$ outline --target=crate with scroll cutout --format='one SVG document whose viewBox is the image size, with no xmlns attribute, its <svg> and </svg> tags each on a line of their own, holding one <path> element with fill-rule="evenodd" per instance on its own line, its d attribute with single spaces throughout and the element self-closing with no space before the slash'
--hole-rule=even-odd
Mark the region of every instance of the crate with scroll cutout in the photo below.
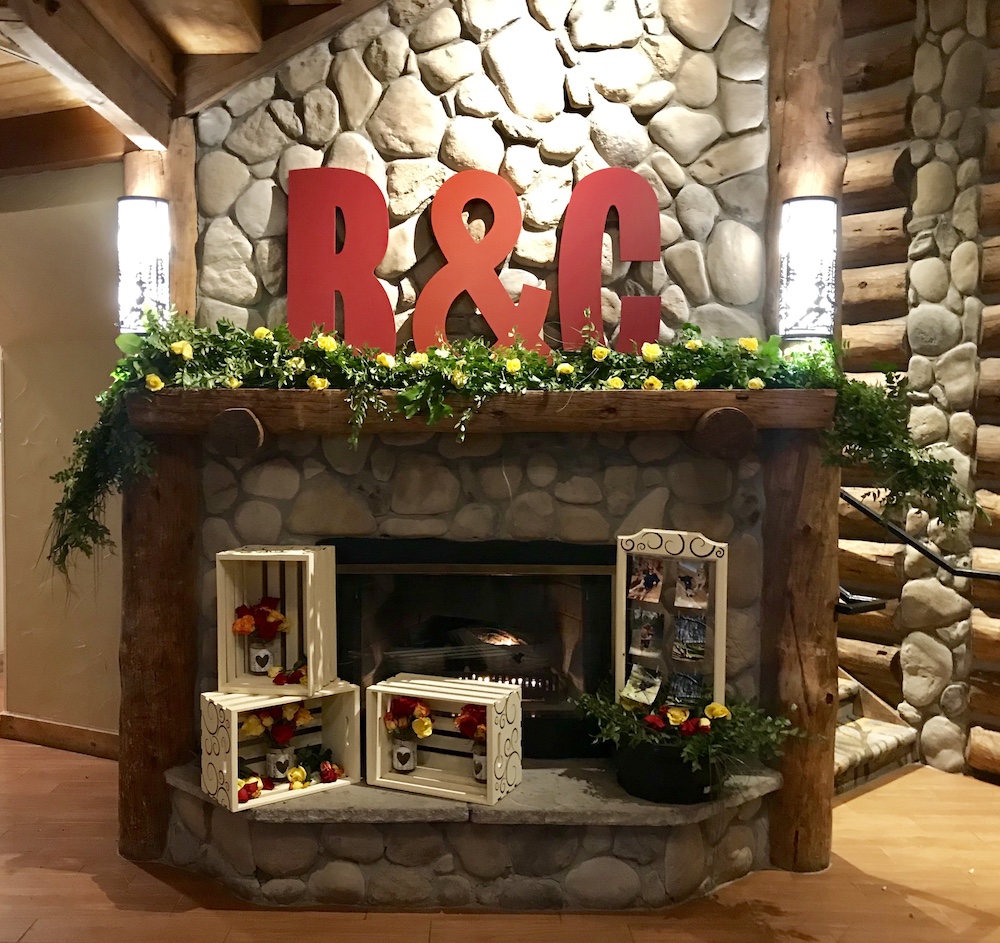
<svg viewBox="0 0 1000 943">
<path fill-rule="evenodd" d="M 218 657 L 218 687 L 221 692 L 279 696 L 313 696 L 337 681 L 336 598 L 335 548 L 331 546 L 249 546 L 216 554 Z M 253 635 L 237 635 L 233 630 L 237 609 L 242 606 L 254 607 L 267 597 L 278 600 L 277 607 L 287 621 L 287 631 L 279 631 L 272 640 L 261 642 Z M 276 684 L 267 670 L 279 666 L 288 674 L 303 657 L 307 668 L 303 683 Z"/>
<path fill-rule="evenodd" d="M 522 778 L 521 711 L 521 690 L 519 685 L 418 675 L 400 674 L 367 688 L 367 760 L 366 777 L 368 784 L 486 805 L 495 804 L 519 784 Z M 425 739 L 416 741 L 417 765 L 410 773 L 397 772 L 392 767 L 392 738 L 382 720 L 394 697 L 416 697 L 430 708 L 435 731 Z M 486 729 L 485 782 L 477 781 L 473 774 L 472 742 L 456 730 L 454 721 L 467 703 L 486 707 Z"/>
</svg>

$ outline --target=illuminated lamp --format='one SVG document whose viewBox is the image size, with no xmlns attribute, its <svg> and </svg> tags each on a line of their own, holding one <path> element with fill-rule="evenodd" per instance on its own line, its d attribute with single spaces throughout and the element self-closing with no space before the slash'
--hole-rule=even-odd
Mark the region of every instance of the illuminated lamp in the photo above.
<svg viewBox="0 0 1000 943">
<path fill-rule="evenodd" d="M 780 261 L 778 296 L 778 331 L 785 341 L 807 341 L 834 337 L 837 304 L 837 266 L 839 223 L 839 205 L 837 200 L 827 197 L 802 197 L 788 200 L 782 204 L 778 242 Z"/>
<path fill-rule="evenodd" d="M 129 196 L 118 199 L 118 255 L 119 277 L 118 306 L 119 330 L 124 333 L 140 333 L 144 331 L 142 312 L 144 307 L 151 306 L 165 313 L 169 306 L 169 258 L 171 245 L 168 201 L 153 197 Z"/>
</svg>

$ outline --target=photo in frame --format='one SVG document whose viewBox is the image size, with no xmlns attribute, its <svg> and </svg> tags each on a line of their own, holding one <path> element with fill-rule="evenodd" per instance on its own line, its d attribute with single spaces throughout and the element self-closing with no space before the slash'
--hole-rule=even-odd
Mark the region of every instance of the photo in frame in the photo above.
<svg viewBox="0 0 1000 943">
<path fill-rule="evenodd" d="M 705 658 L 707 647 L 707 635 L 708 629 L 706 616 L 702 613 L 684 612 L 678 613 L 674 621 L 674 634 L 671 649 L 671 656 L 674 661 L 689 662 L 700 662 Z"/>
<path fill-rule="evenodd" d="M 660 602 L 664 578 L 664 562 L 661 558 L 651 557 L 633 556 L 631 560 L 631 567 L 628 592 L 628 598 L 643 603 L 655 605 Z"/>
<path fill-rule="evenodd" d="M 663 648 L 666 615 L 662 612 L 651 611 L 644 609 L 630 609 L 629 614 L 630 636 L 629 655 L 644 657 L 660 657 Z"/>
<path fill-rule="evenodd" d="M 662 678 L 659 672 L 638 664 L 633 664 L 628 680 L 621 691 L 621 698 L 646 706 L 653 704 L 662 684 Z"/>
<path fill-rule="evenodd" d="M 694 705 L 702 694 L 705 682 L 704 674 L 691 672 L 672 672 L 667 679 L 666 695 L 669 702 L 678 705 Z"/>
<path fill-rule="evenodd" d="M 678 561 L 674 603 L 677 608 L 707 609 L 709 600 L 709 577 L 707 564 L 690 561 Z"/>
</svg>

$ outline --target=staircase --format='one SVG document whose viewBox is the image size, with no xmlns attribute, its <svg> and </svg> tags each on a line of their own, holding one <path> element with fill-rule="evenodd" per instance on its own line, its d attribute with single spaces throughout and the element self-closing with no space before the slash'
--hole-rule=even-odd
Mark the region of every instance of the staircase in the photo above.
<svg viewBox="0 0 1000 943">
<path fill-rule="evenodd" d="M 835 793 L 840 794 L 862 785 L 887 773 L 917 761 L 916 731 L 901 720 L 895 711 L 865 688 L 856 680 L 841 669 L 838 682 L 839 692 L 838 724 L 835 737 Z"/>
</svg>

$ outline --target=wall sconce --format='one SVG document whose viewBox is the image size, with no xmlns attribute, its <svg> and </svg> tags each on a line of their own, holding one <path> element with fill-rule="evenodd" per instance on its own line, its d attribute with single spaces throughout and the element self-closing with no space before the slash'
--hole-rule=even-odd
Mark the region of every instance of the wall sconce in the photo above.
<svg viewBox="0 0 1000 943">
<path fill-rule="evenodd" d="M 780 335 L 786 340 L 804 340 L 827 339 L 834 336 L 837 305 L 837 267 L 839 224 L 839 205 L 837 200 L 829 197 L 801 197 L 785 201 L 782 206 L 778 242 L 780 261 L 778 300 L 778 327 Z"/>
<path fill-rule="evenodd" d="M 124 333 L 144 333 L 142 318 L 143 307 L 149 305 L 166 312 L 170 302 L 169 259 L 171 246 L 168 201 L 153 197 L 130 196 L 118 198 L 118 240 L 117 244 L 119 272 L 118 315 L 120 331 Z"/>
</svg>

